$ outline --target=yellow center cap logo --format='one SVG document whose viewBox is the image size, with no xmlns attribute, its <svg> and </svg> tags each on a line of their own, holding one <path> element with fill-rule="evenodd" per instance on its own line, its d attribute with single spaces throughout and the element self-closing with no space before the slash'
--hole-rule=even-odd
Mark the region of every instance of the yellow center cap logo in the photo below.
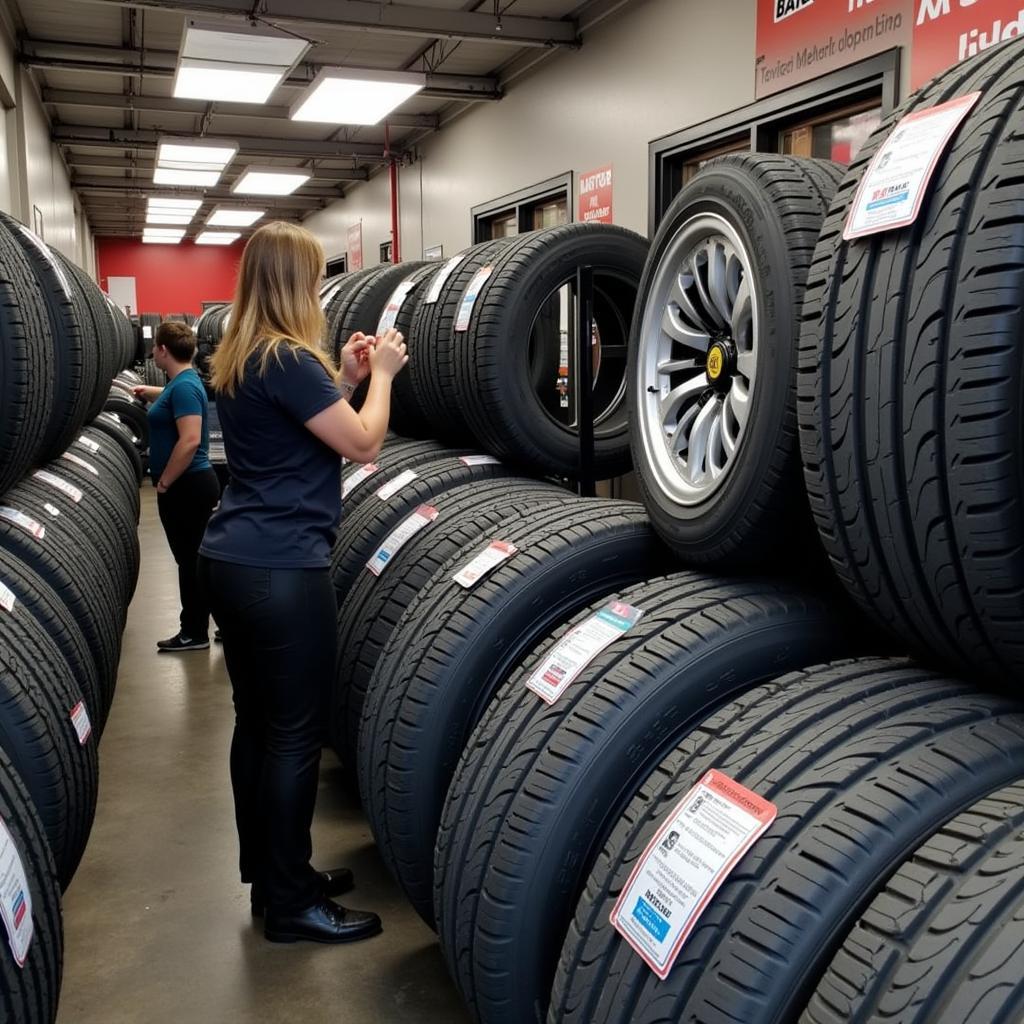
<svg viewBox="0 0 1024 1024">
<path fill-rule="evenodd" d="M 724 353 L 720 346 L 714 345 L 709 352 L 707 360 L 707 373 L 710 380 L 715 381 L 720 377 L 724 367 Z"/>
</svg>

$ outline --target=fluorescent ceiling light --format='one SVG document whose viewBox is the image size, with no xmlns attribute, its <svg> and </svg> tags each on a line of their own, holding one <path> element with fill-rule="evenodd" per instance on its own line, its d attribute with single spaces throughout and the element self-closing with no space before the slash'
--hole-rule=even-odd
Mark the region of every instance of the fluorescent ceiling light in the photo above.
<svg viewBox="0 0 1024 1024">
<path fill-rule="evenodd" d="M 173 93 L 175 97 L 228 102 L 265 103 L 284 77 L 310 48 L 308 41 L 266 25 L 250 25 L 227 19 L 186 19 Z"/>
<path fill-rule="evenodd" d="M 197 235 L 195 239 L 195 244 L 210 245 L 230 245 L 240 237 L 240 233 L 236 232 L 204 231 Z"/>
<path fill-rule="evenodd" d="M 176 238 L 180 239 L 185 233 L 184 229 L 171 228 L 145 227 L 143 234 L 153 237 Z"/>
<path fill-rule="evenodd" d="M 206 224 L 213 226 L 248 227 L 264 216 L 267 210 L 241 207 L 218 206 L 207 219 Z"/>
<path fill-rule="evenodd" d="M 178 170 L 166 168 L 155 167 L 153 180 L 155 184 L 200 187 L 208 187 L 216 185 L 221 175 L 221 171 L 210 171 Z"/>
<path fill-rule="evenodd" d="M 207 171 L 221 171 L 234 157 L 239 149 L 237 143 L 225 140 L 165 138 L 159 141 L 156 162 L 158 167 L 182 170 Z"/>
<path fill-rule="evenodd" d="M 149 197 L 147 201 L 147 211 L 153 211 L 157 210 L 182 214 L 194 214 L 202 204 L 202 199 L 183 199 L 167 197 Z"/>
<path fill-rule="evenodd" d="M 145 224 L 150 225 L 189 225 L 193 219 L 193 215 L 174 212 L 164 212 L 158 209 L 147 209 Z"/>
<path fill-rule="evenodd" d="M 232 192 L 240 194 L 289 195 L 311 178 L 311 172 L 296 168 L 278 168 L 270 166 L 259 166 L 249 165 L 232 186 Z"/>
<path fill-rule="evenodd" d="M 319 73 L 306 91 L 292 106 L 289 116 L 294 120 L 339 124 L 368 125 L 376 124 L 403 102 L 423 89 L 427 78 L 423 73 L 378 71 L 337 68 L 325 68 Z"/>
</svg>

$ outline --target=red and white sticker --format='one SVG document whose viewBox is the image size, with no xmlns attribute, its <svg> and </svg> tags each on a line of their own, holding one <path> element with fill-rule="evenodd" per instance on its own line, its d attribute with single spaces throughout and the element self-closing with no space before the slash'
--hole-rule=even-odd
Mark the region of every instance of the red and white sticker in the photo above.
<svg viewBox="0 0 1024 1024">
<path fill-rule="evenodd" d="M 382 500 L 388 500 L 396 494 L 404 487 L 413 480 L 417 478 L 418 474 L 413 470 L 405 470 L 392 480 L 380 488 L 376 493 L 378 498 Z"/>
<path fill-rule="evenodd" d="M 593 660 L 612 643 L 628 631 L 644 615 L 642 610 L 621 602 L 613 601 L 565 633 L 555 644 L 526 681 L 526 686 L 549 704 L 555 703 L 568 687 Z"/>
<path fill-rule="evenodd" d="M 435 274 L 424 299 L 424 304 L 434 304 L 439 300 L 441 291 L 451 275 L 464 259 L 466 255 L 456 255 L 448 260 Z"/>
<path fill-rule="evenodd" d="M 77 504 L 80 503 L 83 496 L 83 492 L 68 482 L 57 476 L 47 471 L 40 470 L 32 474 L 35 478 L 57 490 L 64 494 Z"/>
<path fill-rule="evenodd" d="M 101 448 L 100 444 L 83 435 L 78 438 L 78 443 L 94 454 L 98 454 L 100 452 Z"/>
<path fill-rule="evenodd" d="M 21 855 L 4 821 L 0 818 L 0 918 L 4 923 L 13 957 L 19 968 L 24 967 L 34 931 L 31 896 L 26 873 Z"/>
<path fill-rule="evenodd" d="M 90 463 L 74 454 L 69 452 L 64 452 L 61 457 L 84 469 L 97 477 L 100 476 L 99 469 Z"/>
<path fill-rule="evenodd" d="M 873 158 L 859 186 L 844 229 L 843 237 L 847 241 L 909 226 L 917 219 L 938 163 L 960 125 L 981 96 L 981 92 L 974 92 L 929 109 L 914 112 L 901 119 Z"/>
<path fill-rule="evenodd" d="M 375 576 L 380 576 L 400 549 L 416 534 L 436 520 L 439 514 L 437 509 L 428 505 L 421 505 L 385 538 L 381 545 L 366 564 L 367 569 Z"/>
<path fill-rule="evenodd" d="M 373 463 L 363 464 L 358 470 L 351 473 L 345 478 L 342 489 L 342 499 L 347 498 L 350 494 L 364 483 L 371 476 L 379 471 L 379 467 Z"/>
<path fill-rule="evenodd" d="M 70 715 L 72 723 L 75 729 L 80 745 L 85 745 L 91 735 L 92 731 L 91 722 L 84 701 L 79 701 L 71 711 Z"/>
<path fill-rule="evenodd" d="M 8 507 L 0 506 L 0 517 L 20 527 L 36 539 L 41 541 L 45 536 L 45 527 L 21 511 Z"/>
<path fill-rule="evenodd" d="M 469 467 L 487 465 L 501 465 L 501 460 L 493 456 L 481 454 L 479 455 L 470 455 L 458 457 L 460 462 Z"/>
<path fill-rule="evenodd" d="M 464 332 L 468 330 L 471 321 L 472 313 L 481 290 L 484 284 L 494 272 L 494 266 L 484 266 L 477 271 L 463 295 L 453 330 L 460 332 Z"/>
<path fill-rule="evenodd" d="M 465 589 L 470 589 L 484 577 L 518 551 L 514 544 L 501 541 L 493 541 L 451 578 Z"/>
<path fill-rule="evenodd" d="M 637 863 L 611 913 L 609 921 L 662 981 L 668 976 L 681 949 L 714 896 L 734 868 L 777 817 L 776 806 L 713 768 L 693 787 L 665 819 Z"/>
<path fill-rule="evenodd" d="M 376 329 L 376 336 L 380 336 L 390 329 L 394 328 L 399 314 L 409 294 L 415 286 L 415 278 L 408 278 L 398 285 L 391 295 L 382 313 Z"/>
<path fill-rule="evenodd" d="M 0 581 L 0 608 L 9 613 L 13 611 L 16 603 L 16 595 L 4 584 Z"/>
</svg>

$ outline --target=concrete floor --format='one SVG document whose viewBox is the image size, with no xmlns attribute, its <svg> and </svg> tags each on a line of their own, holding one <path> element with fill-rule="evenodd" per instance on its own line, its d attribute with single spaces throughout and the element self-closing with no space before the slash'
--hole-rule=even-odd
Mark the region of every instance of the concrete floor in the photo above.
<svg viewBox="0 0 1024 1024">
<path fill-rule="evenodd" d="M 247 889 L 239 883 L 227 760 L 232 721 L 229 686 L 220 650 L 157 656 L 154 641 L 176 632 L 178 611 L 175 569 L 157 518 L 154 491 L 143 488 L 142 575 L 128 619 L 117 695 L 101 747 L 101 789 L 97 817 L 86 856 L 65 898 L 66 953 L 59 1024 L 231 1024 L 258 1020 L 262 1024 L 356 1024 L 360 1022 L 459 1024 L 469 1019 L 447 974 L 435 936 L 411 910 L 380 860 L 364 817 L 342 791 L 336 763 L 325 754 L 314 833 L 315 863 L 322 867 L 351 866 L 358 886 L 343 899 L 348 905 L 375 910 L 383 916 L 384 934 L 364 942 L 342 947 L 268 944 L 249 914 Z"/>
</svg>

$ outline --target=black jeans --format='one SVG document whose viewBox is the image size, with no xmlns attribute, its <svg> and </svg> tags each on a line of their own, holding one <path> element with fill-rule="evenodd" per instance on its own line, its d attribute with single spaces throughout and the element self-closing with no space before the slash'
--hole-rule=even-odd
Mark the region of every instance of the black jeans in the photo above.
<svg viewBox="0 0 1024 1024">
<path fill-rule="evenodd" d="M 181 607 L 180 620 L 181 632 L 192 639 L 206 638 L 208 634 L 210 610 L 207 598 L 199 581 L 197 569 L 198 552 L 209 519 L 220 498 L 220 485 L 215 472 L 211 469 L 184 474 L 164 493 L 157 496 L 158 512 L 170 547 L 178 567 L 179 587 Z"/>
<path fill-rule="evenodd" d="M 335 665 L 337 602 L 328 569 L 256 569 L 201 557 L 199 571 L 210 596 L 212 610 L 222 632 L 225 659 L 232 686 L 236 720 L 231 750 L 231 773 L 240 850 L 241 881 L 262 885 L 269 908 L 284 912 L 306 909 L 321 896 L 321 883 L 310 863 L 312 851 L 310 831 L 316 798 L 321 744 Z"/>
</svg>

